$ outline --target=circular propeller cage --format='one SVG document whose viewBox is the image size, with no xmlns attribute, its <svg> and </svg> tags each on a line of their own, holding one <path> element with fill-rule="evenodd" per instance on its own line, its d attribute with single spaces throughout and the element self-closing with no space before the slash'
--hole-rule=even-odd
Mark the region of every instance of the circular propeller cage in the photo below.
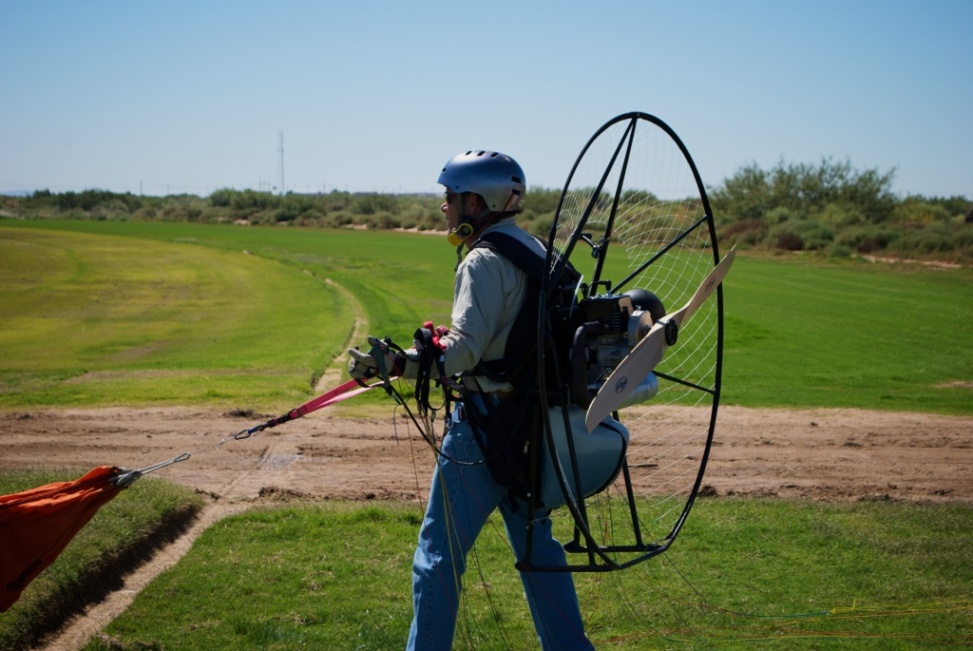
<svg viewBox="0 0 973 651">
<path fill-rule="evenodd" d="M 583 148 L 566 181 L 548 239 L 548 278 L 540 299 L 542 315 L 569 266 L 583 276 L 575 289 L 578 301 L 620 306 L 624 323 L 599 335 L 591 335 L 575 353 L 598 358 L 604 368 L 591 370 L 586 380 L 592 393 L 657 318 L 660 305 L 645 306 L 625 304 L 624 296 L 654 296 L 669 315 L 687 303 L 719 260 L 713 217 L 701 178 L 686 147 L 667 124 L 646 113 L 628 113 L 614 118 L 599 129 Z M 556 481 L 567 509 L 555 509 L 551 515 L 560 531 L 572 529 L 567 567 L 548 568 L 531 565 L 529 553 L 520 566 L 536 571 L 601 571 L 625 568 L 665 551 L 675 540 L 699 493 L 713 437 L 720 394 L 723 332 L 723 289 L 719 287 L 672 336 L 672 341 L 633 404 L 618 408 L 612 415 L 627 431 L 627 442 L 611 484 L 586 497 L 579 481 L 588 457 L 574 442 L 591 434 L 577 431 L 577 414 L 587 401 L 575 395 L 572 405 L 570 373 L 545 371 L 539 382 L 545 426 L 541 430 L 547 483 Z M 539 352 L 550 335 L 550 323 L 541 323 L 537 333 Z M 539 518 L 547 515 L 541 504 L 535 508 Z"/>
</svg>

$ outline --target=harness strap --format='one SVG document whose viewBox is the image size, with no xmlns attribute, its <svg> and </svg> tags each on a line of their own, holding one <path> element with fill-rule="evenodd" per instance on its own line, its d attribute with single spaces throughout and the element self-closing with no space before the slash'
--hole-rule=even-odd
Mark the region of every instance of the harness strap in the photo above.
<svg viewBox="0 0 973 651">
<path fill-rule="evenodd" d="M 433 409 L 429 402 L 430 386 L 434 380 L 438 386 L 443 387 L 447 406 L 455 400 L 450 394 L 450 389 L 462 396 L 467 396 L 467 389 L 447 376 L 445 369 L 445 347 L 440 340 L 445 333 L 445 329 L 434 328 L 433 322 L 428 321 L 414 332 L 414 345 L 419 357 L 415 396 L 420 413 L 424 415 Z M 435 364 L 435 376 L 432 370 Z"/>
</svg>

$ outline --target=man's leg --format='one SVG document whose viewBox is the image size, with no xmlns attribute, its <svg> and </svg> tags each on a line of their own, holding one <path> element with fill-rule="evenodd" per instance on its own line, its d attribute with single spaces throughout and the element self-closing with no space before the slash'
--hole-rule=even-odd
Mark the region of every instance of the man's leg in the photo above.
<svg viewBox="0 0 973 651">
<path fill-rule="evenodd" d="M 520 572 L 521 577 L 530 610 L 542 648 L 546 651 L 560 650 L 571 651 L 592 650 L 593 646 L 586 636 L 571 572 Z M 535 566 L 557 567 L 566 565 L 566 557 L 562 546 L 553 536 L 551 518 L 544 517 L 533 521 L 533 533 L 531 561 Z M 505 521 L 509 539 L 519 560 L 525 559 L 528 524 L 526 504 L 521 503 L 513 504 L 506 496 L 498 505 Z"/>
<path fill-rule="evenodd" d="M 490 514 L 504 494 L 504 490 L 493 481 L 486 464 L 466 465 L 484 459 L 467 422 L 451 427 L 446 436 L 434 475 L 425 517 L 421 528 L 413 565 L 413 596 L 414 614 L 407 649 L 450 649 L 454 633 L 463 573 L 467 554 Z"/>
</svg>

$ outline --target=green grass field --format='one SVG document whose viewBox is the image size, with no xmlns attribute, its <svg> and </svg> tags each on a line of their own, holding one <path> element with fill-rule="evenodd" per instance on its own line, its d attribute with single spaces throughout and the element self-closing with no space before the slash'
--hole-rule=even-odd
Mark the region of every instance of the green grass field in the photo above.
<svg viewBox="0 0 973 651">
<path fill-rule="evenodd" d="M 313 374 L 321 371 L 348 335 L 353 315 L 328 283 L 256 256 L 211 248 L 124 237 L 5 229 L 0 237 L 0 268 L 5 279 L 1 298 L 6 308 L 0 321 L 2 403 L 8 405 L 73 405 L 151 403 L 190 404 L 251 399 L 291 401 L 306 394 Z"/>
<path fill-rule="evenodd" d="M 357 317 L 366 319 L 369 333 L 405 341 L 423 320 L 448 323 L 455 251 L 436 235 L 157 223 L 0 221 L 0 409 L 67 406 L 185 404 L 277 411 L 303 402 L 333 357 L 340 355 Z M 672 551 L 629 572 L 577 577 L 587 623 L 599 649 L 914 649 L 973 645 L 973 581 L 968 562 L 973 549 L 973 508 L 872 502 L 836 505 L 767 500 L 701 500 Z M 874 265 L 796 257 L 738 259 L 725 284 L 726 311 L 724 402 L 749 407 L 846 407 L 973 414 L 973 270 Z M 418 525 L 418 505 L 327 505 L 280 508 L 243 514 L 210 528 L 178 566 L 155 581 L 109 629 L 112 642 L 94 641 L 90 649 L 388 649 L 402 646 L 410 614 L 408 570 Z M 471 575 L 461 648 L 533 648 L 529 621 L 501 533 L 494 531 L 477 547 L 485 578 Z M 354 402 L 389 410 L 387 398 L 374 391 Z"/>
<path fill-rule="evenodd" d="M 840 505 L 798 504 L 771 500 L 703 499 L 678 544 L 663 557 L 618 573 L 574 576 L 589 635 L 598 649 L 856 649 L 880 651 L 964 646 L 973 641 L 973 567 L 967 561 L 973 538 L 969 506 L 914 506 L 876 502 Z M 244 649 L 394 649 L 403 647 L 411 618 L 410 559 L 421 514 L 415 505 L 370 506 L 331 504 L 254 511 L 225 520 L 207 531 L 174 570 L 158 577 L 105 632 L 112 644 L 95 640 L 87 651 L 142 648 L 231 650 Z M 530 649 L 538 647 L 499 519 L 495 516 L 479 539 L 469 575 L 454 649 Z"/>
<path fill-rule="evenodd" d="M 358 315 L 366 319 L 373 334 L 408 338 L 425 317 L 448 322 L 452 280 L 440 270 L 451 268 L 450 247 L 442 247 L 437 261 L 430 236 L 374 237 L 371 233 L 258 229 L 170 224 L 60 223 L 30 222 L 0 229 L 0 303 L 11 308 L 0 313 L 0 405 L 215 404 L 231 407 L 286 408 L 310 395 L 314 381 L 343 349 Z"/>
<path fill-rule="evenodd" d="M 746 406 L 843 407 L 973 414 L 973 270 L 951 270 L 909 267 L 899 268 L 856 262 L 829 263 L 798 257 L 789 259 L 743 258 L 736 263 L 725 284 L 725 402 Z"/>
<path fill-rule="evenodd" d="M 0 313 L 0 406 L 79 404 L 212 403 L 259 408 L 283 407 L 311 394 L 312 381 L 342 348 L 360 309 L 372 334 L 410 343 L 412 331 L 425 320 L 448 323 L 455 253 L 438 235 L 219 226 L 178 223 L 74 222 L 0 222 L 0 303 L 9 308 Z M 756 407 L 851 407 L 973 414 L 973 270 L 896 267 L 793 257 L 771 259 L 739 257 L 725 283 L 726 313 L 724 403 Z M 351 306 L 332 283 L 346 289 L 358 302 Z"/>
</svg>

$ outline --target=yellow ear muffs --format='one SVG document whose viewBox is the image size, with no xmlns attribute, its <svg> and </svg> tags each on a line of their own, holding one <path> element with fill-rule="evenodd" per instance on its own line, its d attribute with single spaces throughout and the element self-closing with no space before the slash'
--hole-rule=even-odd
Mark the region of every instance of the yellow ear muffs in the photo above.
<svg viewBox="0 0 973 651">
<path fill-rule="evenodd" d="M 465 240 L 471 236 L 474 232 L 473 227 L 468 223 L 462 223 L 457 228 L 450 231 L 447 236 L 449 243 L 454 246 L 461 246 Z"/>
</svg>

